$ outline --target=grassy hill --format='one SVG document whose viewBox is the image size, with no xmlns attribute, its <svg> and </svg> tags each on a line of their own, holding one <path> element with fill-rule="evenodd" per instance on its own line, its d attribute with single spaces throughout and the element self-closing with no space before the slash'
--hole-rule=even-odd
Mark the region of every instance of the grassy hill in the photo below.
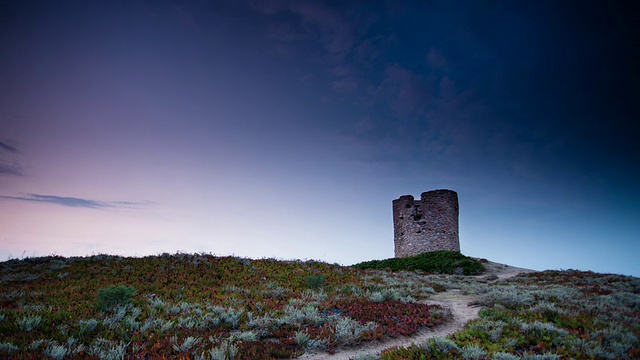
<svg viewBox="0 0 640 360">
<path fill-rule="evenodd" d="M 412 271 L 365 270 L 311 261 L 281 261 L 180 253 L 136 258 L 103 255 L 67 258 L 55 256 L 0 262 L 0 358 L 23 359 L 49 358 L 64 359 L 180 358 L 187 359 L 260 359 L 297 357 L 306 351 L 332 352 L 337 349 L 404 335 L 451 321 L 449 313 L 438 306 L 421 302 L 437 292 L 458 289 L 464 293 L 477 295 L 481 318 L 449 338 L 437 338 L 409 348 L 393 348 L 367 358 L 400 359 L 493 358 L 497 359 L 528 358 L 632 358 L 640 356 L 640 278 L 572 271 L 551 271 L 519 276 L 509 281 L 491 281 L 496 277 L 431 274 Z M 454 270 L 461 266 L 454 258 Z"/>
</svg>

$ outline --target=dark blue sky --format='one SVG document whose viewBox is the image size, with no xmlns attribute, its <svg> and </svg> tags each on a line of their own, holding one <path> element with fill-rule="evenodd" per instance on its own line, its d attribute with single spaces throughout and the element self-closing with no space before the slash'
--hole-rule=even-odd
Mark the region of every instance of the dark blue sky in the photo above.
<svg viewBox="0 0 640 360">
<path fill-rule="evenodd" d="M 313 258 L 345 264 L 393 256 L 391 199 L 443 187 L 459 192 L 462 253 L 532 268 L 575 268 L 640 275 L 634 255 L 640 251 L 640 155 L 639 136 L 640 54 L 637 7 L 629 2 L 601 1 L 435 1 L 399 5 L 395 2 L 221 1 L 110 2 L 74 1 L 38 2 L 8 1 L 0 4 L 0 212 L 0 254 L 85 254 L 97 252 L 144 255 L 165 251 L 200 251 L 256 257 Z"/>
</svg>

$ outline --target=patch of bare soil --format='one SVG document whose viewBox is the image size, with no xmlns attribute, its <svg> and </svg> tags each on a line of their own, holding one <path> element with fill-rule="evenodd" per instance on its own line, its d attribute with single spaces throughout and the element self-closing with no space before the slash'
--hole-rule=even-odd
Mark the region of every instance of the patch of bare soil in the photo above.
<svg viewBox="0 0 640 360">
<path fill-rule="evenodd" d="M 493 274 L 497 276 L 499 280 L 513 277 L 521 273 L 526 273 L 535 272 L 535 270 L 528 269 L 516 267 L 498 263 L 488 261 L 483 263 L 486 270 L 482 276 L 485 276 Z"/>
<path fill-rule="evenodd" d="M 319 360 L 325 359 L 338 360 L 348 360 L 359 355 L 376 354 L 388 348 L 398 346 L 405 347 L 414 343 L 419 344 L 435 336 L 443 337 L 461 330 L 466 323 L 477 318 L 480 307 L 471 305 L 479 299 L 479 295 L 465 295 L 458 289 L 452 289 L 445 292 L 436 294 L 424 302 L 428 304 L 440 305 L 451 312 L 453 318 L 435 328 L 427 328 L 410 337 L 403 336 L 386 340 L 382 342 L 373 342 L 362 344 L 358 346 L 340 349 L 335 354 L 319 353 L 305 353 L 298 359 Z M 484 263 L 486 270 L 480 277 L 485 277 L 489 275 L 496 275 L 496 280 L 510 278 L 521 273 L 534 272 L 534 270 L 526 269 L 490 262 Z"/>
</svg>

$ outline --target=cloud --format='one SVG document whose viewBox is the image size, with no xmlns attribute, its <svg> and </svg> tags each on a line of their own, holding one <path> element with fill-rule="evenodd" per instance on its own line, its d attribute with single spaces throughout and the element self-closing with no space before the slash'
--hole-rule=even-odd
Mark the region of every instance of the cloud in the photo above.
<svg viewBox="0 0 640 360">
<path fill-rule="evenodd" d="M 445 71 L 449 70 L 449 63 L 445 57 L 437 50 L 432 47 L 429 51 L 427 55 L 427 62 L 430 67 L 435 70 L 440 70 Z"/>
<path fill-rule="evenodd" d="M 348 123 L 350 127 L 339 130 L 371 144 L 371 148 L 393 149 L 401 159 L 412 159 L 414 163 L 447 164 L 454 161 L 463 169 L 486 153 L 483 145 L 490 141 L 491 134 L 503 130 L 503 122 L 496 122 L 487 102 L 494 101 L 495 93 L 476 84 L 485 84 L 484 78 L 494 73 L 493 68 L 467 69 L 470 56 L 467 52 L 457 53 L 453 45 L 436 46 L 440 42 L 434 32 L 433 39 L 402 31 L 387 31 L 382 29 L 398 29 L 398 18 L 393 14 L 378 16 L 375 11 L 359 5 L 353 6 L 304 1 L 288 2 L 270 1 L 257 11 L 274 16 L 267 17 L 267 38 L 277 46 L 284 46 L 295 63 L 296 76 L 307 85 L 324 86 L 320 100 L 353 107 L 354 115 L 352 120 L 335 125 L 339 127 Z"/>
<path fill-rule="evenodd" d="M 338 60 L 343 58 L 346 53 L 350 52 L 354 44 L 354 40 L 351 25 L 342 16 L 339 12 L 331 8 L 315 2 L 296 2 L 291 4 L 291 11 L 299 15 L 304 23 L 312 25 L 318 33 L 320 42 L 329 55 Z"/>
<path fill-rule="evenodd" d="M 0 158 L 0 176 L 6 176 L 4 175 L 15 176 L 22 176 L 22 166 L 17 162 L 4 159 Z M 0 141 L 0 152 L 16 153 L 20 153 L 18 149 L 4 142 Z"/>
<path fill-rule="evenodd" d="M 18 151 L 16 148 L 1 141 L 0 142 L 0 150 L 7 151 L 13 153 L 19 152 Z"/>
<path fill-rule="evenodd" d="M 22 167 L 17 163 L 4 160 L 0 159 L 0 176 L 7 175 L 17 176 L 21 176 L 23 174 L 22 171 Z"/>
<path fill-rule="evenodd" d="M 286 23 L 276 23 L 267 25 L 266 32 L 269 39 L 276 41 L 285 43 L 297 41 L 304 40 L 305 36 L 300 32 L 293 28 L 290 24 Z"/>
<path fill-rule="evenodd" d="M 351 93 L 355 92 L 358 88 L 358 80 L 359 76 L 357 68 L 347 64 L 342 64 L 332 68 L 327 71 L 332 78 L 333 82 L 332 88 L 339 93 Z"/>
<path fill-rule="evenodd" d="M 130 202 L 122 201 L 110 202 L 70 197 L 64 197 L 51 195 L 33 194 L 25 194 L 25 196 L 0 196 L 0 198 L 29 202 L 46 203 L 68 207 L 78 207 L 95 209 L 114 208 L 131 207 L 142 204 L 137 202 Z"/>
<path fill-rule="evenodd" d="M 426 105 L 433 98 L 427 82 L 423 76 L 411 70 L 395 64 L 385 68 L 385 77 L 378 87 L 374 90 L 376 101 L 384 101 L 388 102 L 391 109 L 398 115 L 402 117 L 413 116 L 420 116 L 424 115 Z"/>
</svg>

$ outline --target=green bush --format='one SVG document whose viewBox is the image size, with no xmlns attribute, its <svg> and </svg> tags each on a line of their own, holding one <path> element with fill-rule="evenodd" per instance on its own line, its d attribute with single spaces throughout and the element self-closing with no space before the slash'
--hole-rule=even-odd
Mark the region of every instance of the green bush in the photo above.
<svg viewBox="0 0 640 360">
<path fill-rule="evenodd" d="M 136 292 L 135 288 L 122 285 L 116 285 L 103 288 L 98 290 L 98 304 L 100 308 L 104 310 L 112 308 L 129 304 L 131 301 L 133 296 Z"/>
<path fill-rule="evenodd" d="M 384 260 L 376 260 L 359 263 L 351 266 L 358 269 L 371 269 L 382 270 L 389 269 L 393 271 L 414 270 L 421 270 L 430 273 L 447 274 L 476 275 L 480 274 L 484 271 L 484 267 L 480 261 L 466 256 L 454 251 L 438 250 L 439 251 L 426 252 L 415 256 L 402 258 L 392 258 Z"/>
<path fill-rule="evenodd" d="M 309 275 L 307 278 L 307 287 L 310 289 L 318 289 L 323 288 L 325 281 L 325 276 L 320 274 L 321 275 Z"/>
</svg>

